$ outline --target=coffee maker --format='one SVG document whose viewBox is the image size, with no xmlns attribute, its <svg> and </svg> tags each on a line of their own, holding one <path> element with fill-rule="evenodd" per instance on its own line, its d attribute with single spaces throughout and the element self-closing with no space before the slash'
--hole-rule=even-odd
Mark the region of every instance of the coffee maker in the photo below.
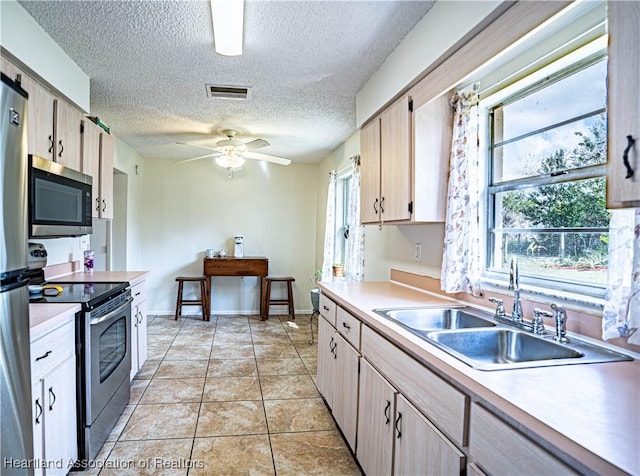
<svg viewBox="0 0 640 476">
<path fill-rule="evenodd" d="M 243 257 L 244 255 L 244 244 L 243 237 L 241 236 L 237 236 L 235 237 L 234 246 L 234 257 L 239 258 Z"/>
</svg>

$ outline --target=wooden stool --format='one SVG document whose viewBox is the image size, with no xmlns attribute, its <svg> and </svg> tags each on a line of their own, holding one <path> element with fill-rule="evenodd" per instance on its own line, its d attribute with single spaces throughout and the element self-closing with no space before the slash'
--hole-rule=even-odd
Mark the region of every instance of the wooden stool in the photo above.
<svg viewBox="0 0 640 476">
<path fill-rule="evenodd" d="M 206 290 L 206 277 L 203 276 L 199 277 L 188 277 L 180 276 L 175 279 L 179 283 L 178 286 L 177 300 L 175 316 L 176 321 L 181 315 L 182 306 L 192 305 L 201 306 L 203 319 L 205 321 L 209 320 L 208 313 L 208 304 L 207 302 L 208 298 Z M 199 283 L 200 289 L 200 299 L 195 299 L 189 300 L 183 299 L 183 286 L 185 282 L 192 282 Z"/>
<path fill-rule="evenodd" d="M 268 319 L 270 305 L 288 305 L 288 315 L 290 315 L 292 320 L 295 320 L 292 283 L 296 280 L 292 277 L 280 277 L 266 276 L 266 306 L 264 320 Z M 271 299 L 271 286 L 273 282 L 286 282 L 287 286 L 287 299 Z"/>
</svg>

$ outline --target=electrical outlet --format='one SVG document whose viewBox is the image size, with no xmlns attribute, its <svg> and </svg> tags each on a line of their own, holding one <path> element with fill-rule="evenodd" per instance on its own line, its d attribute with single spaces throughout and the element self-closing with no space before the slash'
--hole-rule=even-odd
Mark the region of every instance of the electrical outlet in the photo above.
<svg viewBox="0 0 640 476">
<path fill-rule="evenodd" d="M 414 260 L 417 261 L 422 261 L 422 244 L 420 243 L 415 243 L 414 246 Z"/>
</svg>

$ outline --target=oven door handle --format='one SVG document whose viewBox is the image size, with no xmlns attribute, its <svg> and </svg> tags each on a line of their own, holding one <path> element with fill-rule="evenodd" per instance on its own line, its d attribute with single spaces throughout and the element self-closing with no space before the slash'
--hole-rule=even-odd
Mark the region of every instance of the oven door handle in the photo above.
<svg viewBox="0 0 640 476">
<path fill-rule="evenodd" d="M 105 315 L 100 317 L 96 318 L 90 320 L 90 325 L 96 325 L 106 321 L 110 319 L 115 315 L 119 313 L 133 302 L 133 298 L 129 297 L 121 306 Z"/>
</svg>

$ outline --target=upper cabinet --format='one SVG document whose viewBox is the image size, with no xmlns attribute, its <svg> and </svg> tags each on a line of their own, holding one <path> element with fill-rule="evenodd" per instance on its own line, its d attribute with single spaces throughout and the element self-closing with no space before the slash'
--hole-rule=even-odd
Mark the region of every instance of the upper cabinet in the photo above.
<svg viewBox="0 0 640 476">
<path fill-rule="evenodd" d="M 28 153 L 56 162 L 79 171 L 81 167 L 81 123 L 83 116 L 81 111 L 55 95 L 42 85 L 6 59 L 2 57 L 2 71 L 8 76 L 15 80 L 19 77 L 22 87 L 27 91 L 29 98 L 27 103 L 28 111 L 28 125 L 27 129 Z"/>
<path fill-rule="evenodd" d="M 113 136 L 86 118 L 84 122 L 82 137 L 82 172 L 93 177 L 93 218 L 113 218 Z"/>
<path fill-rule="evenodd" d="M 446 209 L 446 195 L 453 114 L 448 95 L 442 95 L 414 109 L 410 95 L 405 95 L 365 125 L 361 131 L 361 222 L 366 224 L 390 222 L 396 224 L 444 222 Z"/>
<path fill-rule="evenodd" d="M 411 115 L 412 103 L 409 96 L 403 96 L 364 126 L 361 133 L 361 223 L 376 223 L 409 220 L 411 216 Z"/>
<path fill-rule="evenodd" d="M 637 85 L 640 74 L 640 43 L 638 43 L 638 26 L 640 22 L 640 2 L 607 2 L 609 43 L 608 62 L 608 155 L 607 178 L 607 206 L 611 208 L 640 207 L 640 90 Z"/>
</svg>

